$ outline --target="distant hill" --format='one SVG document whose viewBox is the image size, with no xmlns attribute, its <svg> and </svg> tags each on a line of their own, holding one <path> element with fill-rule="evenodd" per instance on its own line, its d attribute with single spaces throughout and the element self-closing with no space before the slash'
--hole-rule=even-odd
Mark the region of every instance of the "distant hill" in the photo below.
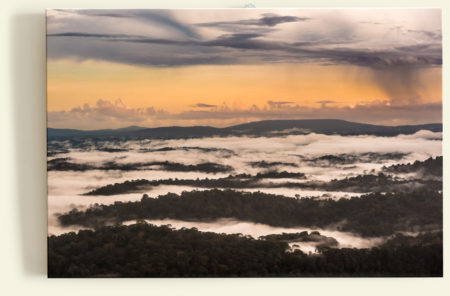
<svg viewBox="0 0 450 296">
<path fill-rule="evenodd" d="M 394 136 L 400 134 L 411 134 L 421 130 L 428 130 L 437 132 L 442 130 L 442 124 L 434 124 L 399 126 L 388 126 L 365 124 L 333 119 L 313 119 L 309 120 L 270 120 L 247 123 L 226 128 L 228 130 L 233 132 L 248 133 L 257 135 L 267 133 L 283 133 L 283 132 L 292 134 L 305 133 L 309 133 L 311 132 L 325 134 L 356 135 L 366 134 L 384 136 Z"/>
<path fill-rule="evenodd" d="M 309 120 L 269 120 L 253 122 L 222 128 L 218 128 L 207 126 L 194 126 L 184 127 L 176 126 L 152 128 L 133 126 L 118 129 L 86 130 L 48 128 L 47 131 L 48 140 L 68 139 L 79 138 L 107 138 L 111 137 L 128 138 L 197 138 L 215 136 L 231 136 L 235 135 L 262 136 L 271 136 L 297 134 L 320 133 L 320 134 L 357 135 L 394 136 L 401 134 L 411 134 L 421 130 L 427 130 L 435 132 L 442 132 L 442 124 L 438 123 L 418 125 L 388 126 L 365 124 L 333 119 L 311 119 Z"/>
</svg>

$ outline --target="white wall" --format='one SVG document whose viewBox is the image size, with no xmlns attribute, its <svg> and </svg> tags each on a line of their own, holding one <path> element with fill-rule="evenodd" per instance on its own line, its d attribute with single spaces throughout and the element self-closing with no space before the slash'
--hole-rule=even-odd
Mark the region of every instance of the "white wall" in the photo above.
<svg viewBox="0 0 450 296">
<path fill-rule="evenodd" d="M 397 293 L 415 295 L 444 295 L 444 287 L 449 291 L 449 279 L 227 279 L 61 279 L 46 279 L 46 163 L 45 138 L 46 134 L 45 67 L 45 8 L 163 8 L 242 7 L 249 2 L 258 7 L 318 7 L 334 6 L 359 7 L 363 6 L 394 7 L 414 6 L 419 7 L 445 7 L 443 19 L 445 42 L 448 38 L 450 6 L 443 1 L 381 0 L 313 1 L 257 1 L 247 0 L 191 1 L 133 0 L 122 1 L 78 0 L 53 1 L 49 0 L 3 0 L 0 5 L 1 22 L 0 65 L 1 100 L 0 111 L 0 156 L 0 203 L 1 232 L 0 245 L 0 295 L 196 295 L 256 294 L 307 293 L 321 294 L 372 295 Z M 446 259 L 449 252 L 449 241 L 445 239 Z M 449 175 L 448 161 L 445 161 L 445 176 Z M 448 67 L 444 67 L 444 76 L 448 78 Z M 449 107 L 445 103 L 444 120 Z M 449 93 L 444 84 L 444 98 Z M 446 131 L 444 139 L 445 147 L 448 134 Z M 448 211 L 443 212 L 447 223 Z M 448 259 L 444 270 L 449 270 Z M 443 59 L 446 66 L 447 54 Z M 449 190 L 445 183 L 444 192 Z M 447 41 L 443 46 L 447 50 Z M 448 210 L 448 201 L 444 208 Z"/>
</svg>

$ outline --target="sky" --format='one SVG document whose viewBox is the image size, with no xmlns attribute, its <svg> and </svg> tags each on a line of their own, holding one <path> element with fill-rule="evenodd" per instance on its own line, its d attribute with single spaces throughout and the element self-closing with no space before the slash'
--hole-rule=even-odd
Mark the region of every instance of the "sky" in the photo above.
<svg viewBox="0 0 450 296">
<path fill-rule="evenodd" d="M 178 125 L 182 126 L 207 125 L 222 127 L 245 122 L 270 119 L 334 118 L 367 123 L 393 125 L 442 122 L 442 46 L 441 11 L 437 9 L 235 9 L 210 10 L 47 10 L 47 98 L 49 127 L 86 129 L 117 128 L 133 125 L 149 127 Z"/>
</svg>

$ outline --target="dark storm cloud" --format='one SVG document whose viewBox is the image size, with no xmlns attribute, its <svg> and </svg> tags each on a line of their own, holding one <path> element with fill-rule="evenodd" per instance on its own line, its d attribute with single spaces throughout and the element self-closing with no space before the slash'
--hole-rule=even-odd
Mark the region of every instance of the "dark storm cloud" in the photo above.
<svg viewBox="0 0 450 296">
<path fill-rule="evenodd" d="M 193 27 L 182 23 L 174 18 L 171 14 L 169 10 L 155 10 L 137 9 L 105 10 L 101 9 L 97 10 L 59 10 L 61 11 L 73 13 L 75 14 L 93 17 L 127 18 L 132 19 L 138 20 L 144 22 L 149 22 L 153 24 L 157 24 L 171 28 L 183 34 L 187 37 L 192 38 L 199 38 L 200 36 Z"/>
<path fill-rule="evenodd" d="M 48 58 L 72 58 L 78 60 L 92 59 L 143 66 L 170 67 L 197 65 L 255 64 L 270 63 L 318 63 L 322 65 L 354 65 L 373 69 L 374 80 L 393 100 L 416 102 L 420 100 L 417 90 L 421 83 L 420 76 L 421 70 L 428 67 L 440 67 L 442 63 L 442 55 L 441 30 L 409 30 L 404 25 L 394 27 L 390 24 L 381 24 L 371 19 L 364 21 L 365 25 L 361 26 L 361 21 L 353 22 L 346 19 L 337 19 L 328 24 L 327 19 L 314 16 L 314 25 L 308 17 L 268 14 L 232 21 L 222 16 L 217 22 L 198 23 L 190 23 L 184 18 L 185 12 L 173 12 L 166 10 L 61 10 L 62 16 L 55 17 L 49 14 Z M 378 37 L 393 34 L 389 39 L 377 39 L 377 46 L 371 47 L 370 33 L 379 29 Z M 276 26 L 284 23 L 298 23 L 282 31 Z M 358 34 L 358 30 L 367 30 L 368 33 Z M 102 17 L 106 21 L 96 21 Z M 310 29 L 303 30 L 308 24 Z M 210 29 L 216 29 L 213 34 Z"/>
<path fill-rule="evenodd" d="M 97 34 L 73 33 L 50 34 L 48 40 L 47 53 L 49 58 L 72 58 L 78 60 L 85 60 L 90 59 L 107 61 L 131 65 L 165 67 L 197 65 L 208 65 L 235 64 L 237 59 L 229 53 L 206 47 L 199 46 L 189 41 L 180 41 L 164 39 L 154 39 L 132 35 L 128 36 L 116 36 L 116 34 Z M 83 42 L 77 41 L 78 38 L 91 39 Z M 180 55 L 180 48 L 184 47 L 184 53 Z"/>
<path fill-rule="evenodd" d="M 408 52 L 418 52 L 426 50 L 430 48 L 431 46 L 431 44 L 416 44 L 418 45 L 414 45 L 404 46 L 396 47 L 396 49 L 401 51 Z"/>
<path fill-rule="evenodd" d="M 156 63 L 159 65 L 163 64 L 172 65 L 186 65 L 199 63 L 214 64 L 222 64 L 225 60 L 233 64 L 244 63 L 240 57 L 239 52 L 229 56 L 190 57 L 188 53 L 197 54 L 197 47 L 210 48 L 219 47 L 230 48 L 238 50 L 249 50 L 258 52 L 273 51 L 279 51 L 271 54 L 274 62 L 279 55 L 281 61 L 285 61 L 289 57 L 293 62 L 306 59 L 313 60 L 319 60 L 337 64 L 347 63 L 374 68 L 409 65 L 418 66 L 441 65 L 442 61 L 441 46 L 434 44 L 427 44 L 399 47 L 389 50 L 377 51 L 364 49 L 342 48 L 331 49 L 327 48 L 313 47 L 314 43 L 293 44 L 277 41 L 270 41 L 261 39 L 264 35 L 251 33 L 247 34 L 224 34 L 215 39 L 207 41 L 191 40 L 176 40 L 156 38 L 150 38 L 137 35 L 113 34 L 99 34 L 76 32 L 63 32 L 65 33 L 48 34 L 49 37 L 66 37 L 99 39 L 107 41 L 163 45 L 177 47 L 172 49 L 184 51 L 182 56 L 173 56 L 173 63 Z M 152 53 L 142 56 L 141 62 L 139 57 L 134 55 L 135 51 L 123 51 L 118 55 L 113 56 L 120 61 L 135 60 L 134 64 L 140 64 L 147 65 L 152 64 Z M 89 54 L 89 45 L 84 47 L 88 56 L 79 58 L 101 58 L 102 54 L 94 54 L 100 46 L 93 46 Z M 130 59 L 121 59 L 120 55 L 125 56 L 129 55 Z M 106 55 L 105 60 L 111 60 Z M 50 54 L 53 53 L 50 47 Z"/>
<path fill-rule="evenodd" d="M 71 28 L 78 29 L 84 22 L 98 18 L 127 18 L 135 22 L 149 25 L 147 30 L 140 30 L 138 34 L 125 34 L 119 25 L 107 23 L 106 27 L 84 26 L 85 32 L 74 30 L 60 31 L 61 27 L 49 31 L 48 58 L 60 58 L 69 57 L 81 60 L 88 59 L 95 59 L 137 65 L 166 67 L 205 64 L 247 64 L 267 62 L 275 63 L 318 62 L 324 65 L 349 64 L 367 67 L 375 69 L 438 66 L 442 65 L 442 53 L 439 32 L 401 29 L 406 34 L 413 34 L 428 37 L 419 44 L 406 44 L 395 47 L 389 46 L 375 50 L 353 45 L 361 40 L 354 36 L 355 24 L 341 21 L 329 30 L 330 36 L 321 31 L 302 33 L 302 40 L 279 39 L 275 40 L 270 38 L 273 28 L 282 23 L 305 22 L 312 18 L 306 17 L 271 14 L 263 14 L 258 18 L 190 24 L 177 19 L 174 13 L 168 10 L 58 10 L 65 15 L 60 22 L 64 23 L 63 29 Z M 199 28 L 226 27 L 230 33 L 208 38 L 200 35 Z M 155 29 L 158 33 L 158 37 L 154 37 Z M 81 38 L 91 40 L 85 42 Z M 104 22 L 94 22 L 99 25 Z M 368 26 L 373 22 L 367 21 Z M 175 31 L 175 35 L 168 34 Z"/>
<path fill-rule="evenodd" d="M 294 22 L 300 22 L 310 20 L 310 18 L 306 17 L 286 16 L 282 16 L 274 14 L 263 14 L 262 18 L 256 19 L 251 19 L 232 21 L 214 22 L 204 23 L 200 23 L 196 25 L 203 27 L 216 27 L 220 28 L 229 29 L 238 26 L 264 26 L 273 27 L 278 25 L 278 24 Z"/>
<path fill-rule="evenodd" d="M 144 38 L 146 37 L 137 35 L 119 34 L 101 34 L 91 33 L 71 32 L 67 32 L 63 33 L 47 34 L 47 36 L 52 37 L 76 37 L 95 38 L 99 38 L 114 39 L 119 41 L 122 39 L 128 39 Z"/>
<path fill-rule="evenodd" d="M 273 42 L 255 39 L 264 36 L 260 34 L 226 34 L 221 36 L 216 39 L 202 43 L 203 46 L 212 46 L 225 47 L 237 49 L 248 50 L 287 50 L 287 45 L 281 42 Z"/>
<path fill-rule="evenodd" d="M 427 45 L 430 50 L 423 50 L 415 51 L 410 48 L 407 51 L 403 49 L 382 50 L 376 51 L 372 50 L 344 48 L 320 50 L 310 52 L 321 55 L 321 56 L 337 63 L 341 62 L 374 68 L 382 68 L 386 67 L 410 65 L 421 66 L 434 66 L 442 64 L 441 52 L 433 49 L 431 44 Z"/>
</svg>

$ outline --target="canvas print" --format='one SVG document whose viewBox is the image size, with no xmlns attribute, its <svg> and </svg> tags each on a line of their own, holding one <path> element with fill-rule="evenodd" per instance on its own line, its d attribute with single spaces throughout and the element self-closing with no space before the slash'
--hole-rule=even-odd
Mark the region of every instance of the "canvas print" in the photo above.
<svg viewBox="0 0 450 296">
<path fill-rule="evenodd" d="M 440 9 L 284 9 L 84 10 L 51 9 L 47 11 L 48 195 L 48 277 L 80 277 L 441 277 L 443 273 L 442 40 Z"/>
</svg>

